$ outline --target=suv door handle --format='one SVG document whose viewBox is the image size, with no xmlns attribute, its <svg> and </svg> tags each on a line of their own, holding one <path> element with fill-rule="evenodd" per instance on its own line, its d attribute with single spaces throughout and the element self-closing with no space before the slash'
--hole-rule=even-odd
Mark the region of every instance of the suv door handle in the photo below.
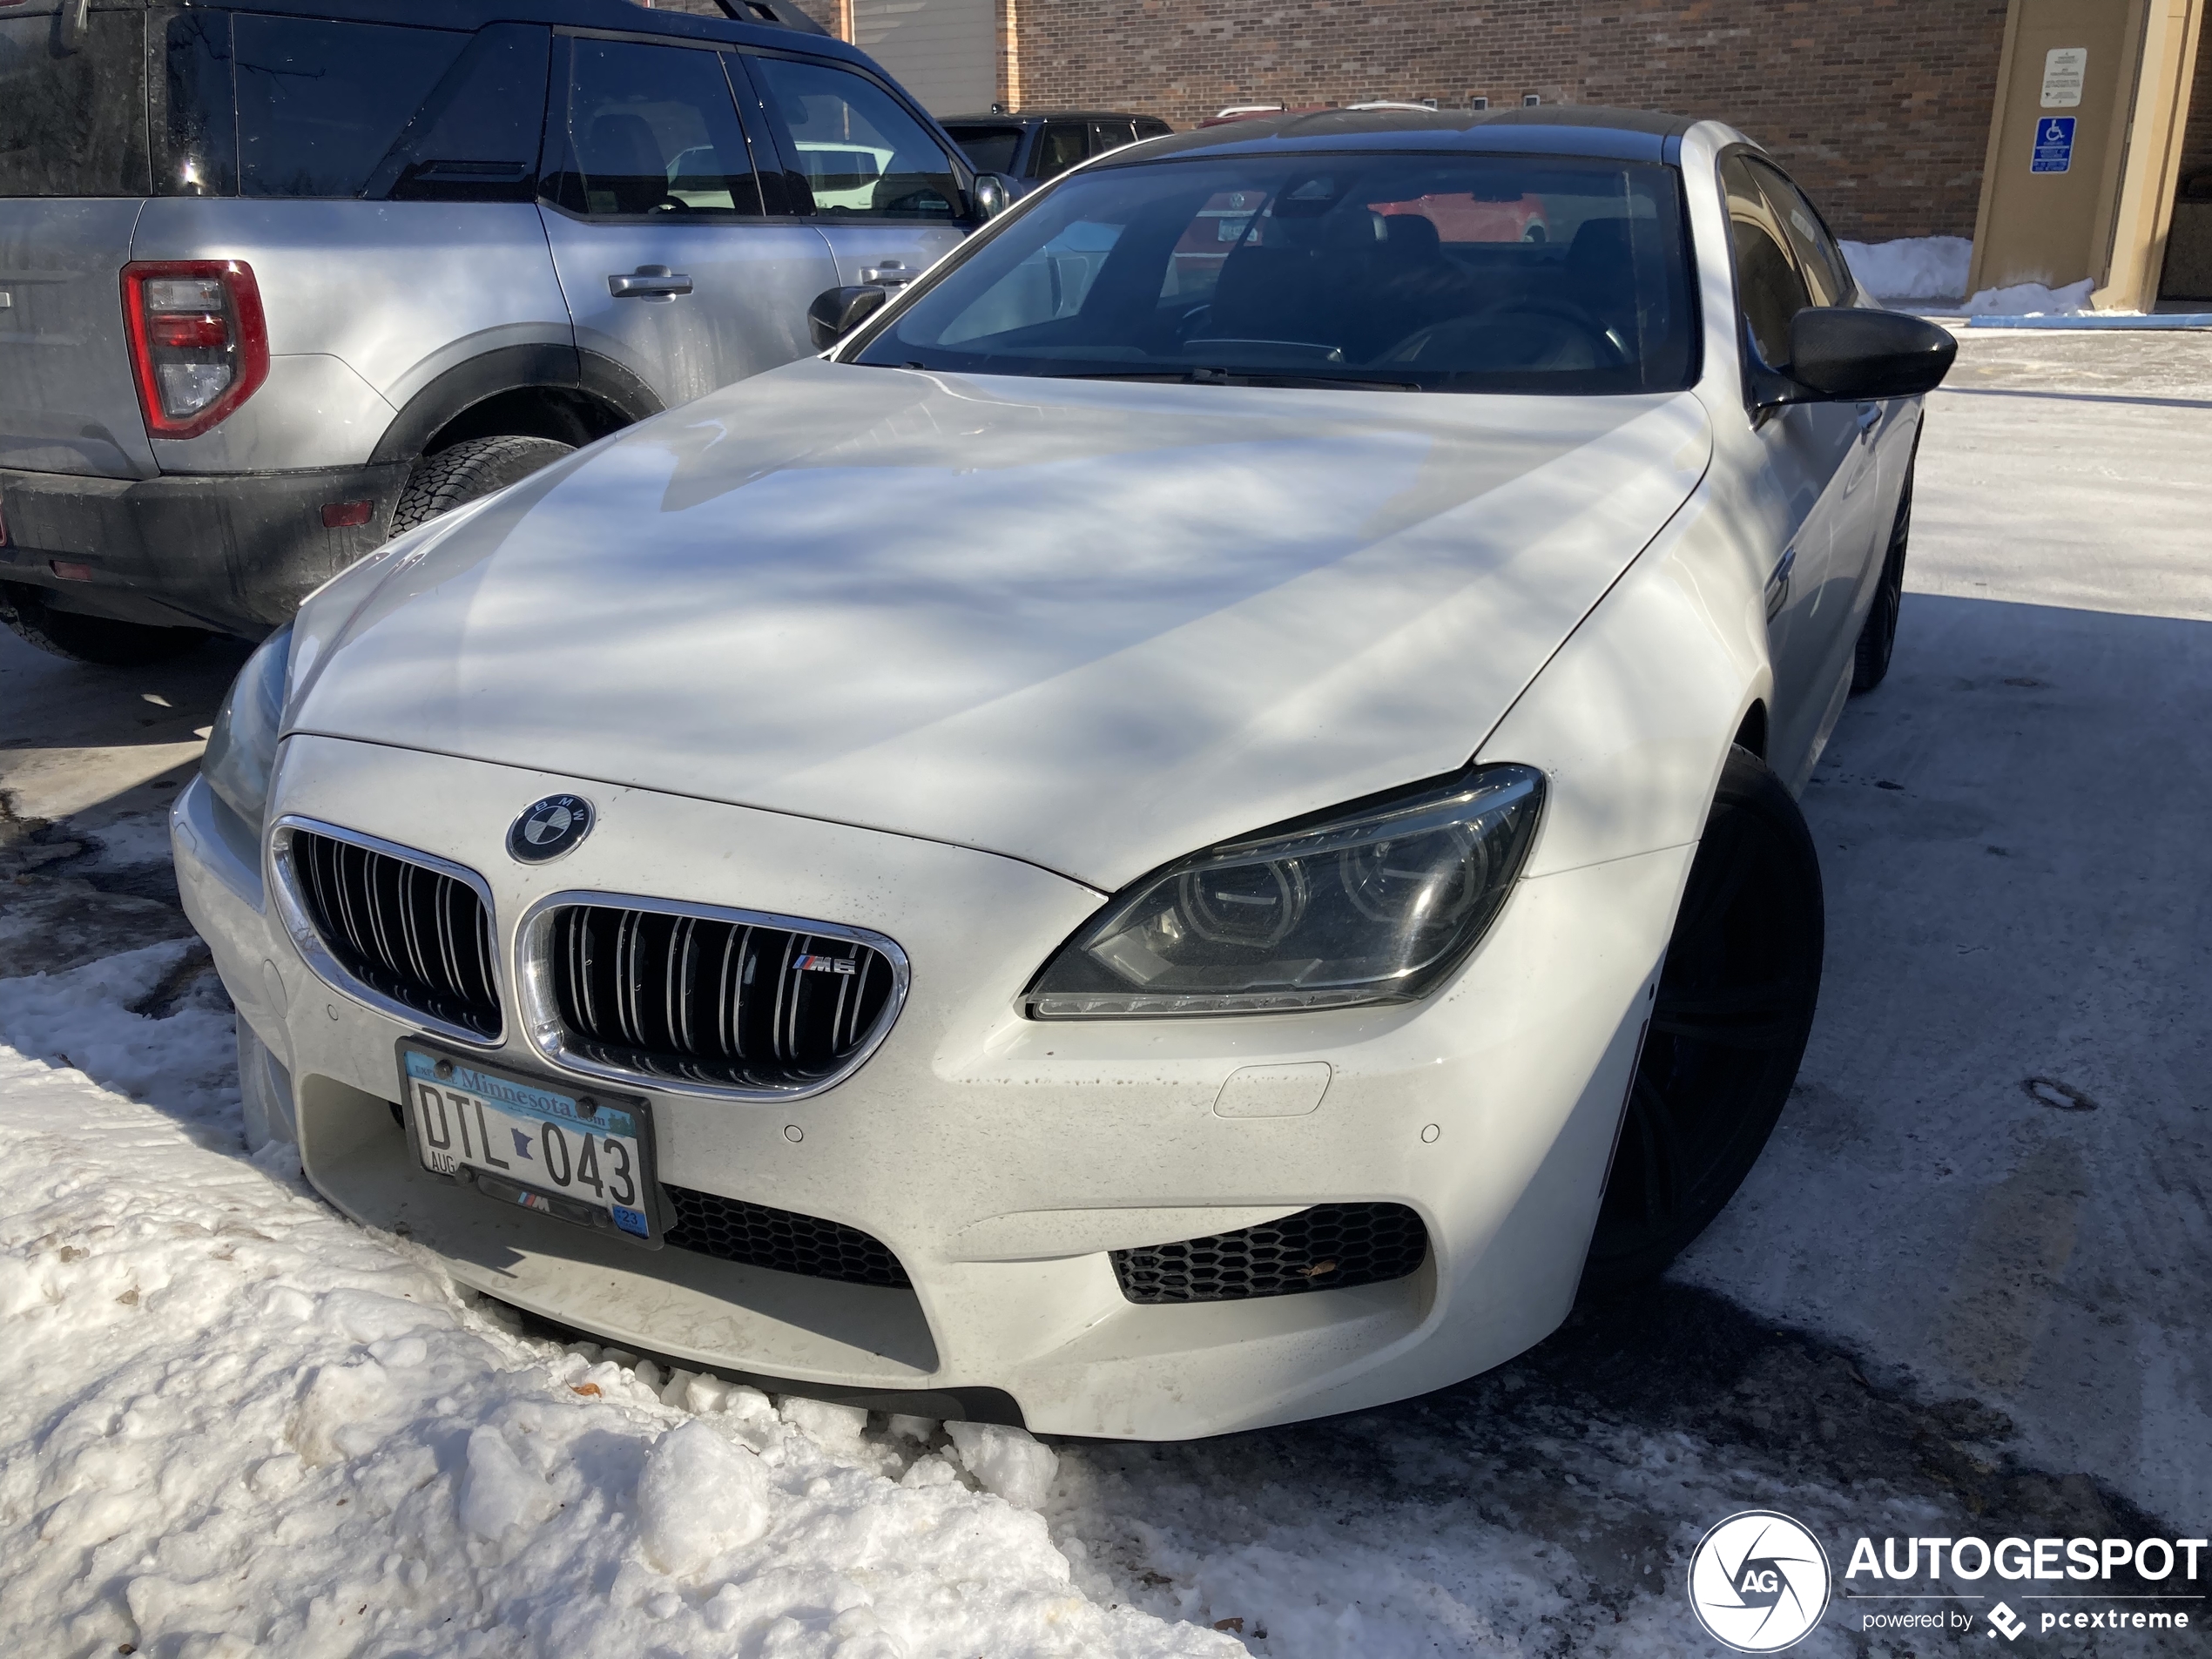
<svg viewBox="0 0 2212 1659">
<path fill-rule="evenodd" d="M 644 265 L 631 274 L 610 274 L 607 278 L 610 293 L 616 298 L 670 299 L 693 292 L 693 280 L 689 275 L 672 272 L 667 266 Z"/>
<path fill-rule="evenodd" d="M 902 286 L 914 280 L 920 273 L 907 268 L 902 261 L 898 260 L 886 260 L 879 266 L 862 268 L 859 273 L 861 284 L 891 287 Z"/>
</svg>

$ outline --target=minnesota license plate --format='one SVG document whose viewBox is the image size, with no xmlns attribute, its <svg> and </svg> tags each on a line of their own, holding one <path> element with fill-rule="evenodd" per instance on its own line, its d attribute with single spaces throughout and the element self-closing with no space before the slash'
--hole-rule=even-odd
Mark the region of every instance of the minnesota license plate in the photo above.
<svg viewBox="0 0 2212 1659">
<path fill-rule="evenodd" d="M 496 1199 L 654 1245 L 652 1140 L 647 1104 L 632 1097 L 571 1090 L 485 1068 L 469 1059 L 401 1041 L 399 1056 L 408 1125 L 421 1166 L 434 1174 L 466 1184 Z"/>
</svg>

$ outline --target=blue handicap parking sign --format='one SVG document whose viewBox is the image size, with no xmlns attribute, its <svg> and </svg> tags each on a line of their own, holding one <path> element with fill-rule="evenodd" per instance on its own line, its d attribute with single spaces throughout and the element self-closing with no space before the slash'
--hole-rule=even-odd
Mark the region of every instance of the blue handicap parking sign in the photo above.
<svg viewBox="0 0 2212 1659">
<path fill-rule="evenodd" d="M 2069 172 L 2076 124 L 2076 118 L 2045 116 L 2039 120 L 2033 147 L 2031 171 L 2036 173 L 2061 173 Z"/>
</svg>

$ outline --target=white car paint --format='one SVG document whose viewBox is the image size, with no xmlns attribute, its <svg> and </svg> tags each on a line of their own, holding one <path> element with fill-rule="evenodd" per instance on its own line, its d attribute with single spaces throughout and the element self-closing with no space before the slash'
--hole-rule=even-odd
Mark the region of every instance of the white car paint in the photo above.
<svg viewBox="0 0 2212 1659">
<path fill-rule="evenodd" d="M 318 980 L 273 918 L 266 849 L 195 783 L 172 816 L 184 897 L 247 1022 L 283 1067 L 307 1175 L 341 1209 L 434 1249 L 464 1283 L 636 1348 L 936 1415 L 975 1410 L 963 1389 L 1002 1390 L 1036 1430 L 1174 1439 L 1352 1409 L 1438 1386 L 1504 1359 L 1554 1329 L 1571 1302 L 1674 909 L 1730 741 L 1777 684 L 1763 593 L 1805 509 L 1745 413 L 1716 152 L 1738 136 L 1709 123 L 1681 144 L 1707 325 L 1701 381 L 1690 393 L 1649 399 L 1496 399 L 976 380 L 804 362 L 673 412 L 425 530 L 336 580 L 304 610 L 272 810 L 347 826 L 481 873 L 507 973 L 523 910 L 553 890 L 631 894 L 821 918 L 894 938 L 914 965 L 907 1004 L 872 1060 L 837 1088 L 784 1105 L 653 1088 L 661 1162 L 692 1185 L 862 1227 L 907 1264 L 913 1294 L 809 1281 L 668 1250 L 652 1255 L 420 1179 L 389 1111 L 401 1022 Z M 1541 767 L 1549 799 L 1521 883 L 1469 960 L 1422 1001 L 1263 1017 L 1040 1023 L 1018 1001 L 1037 968 L 1116 885 L 1222 836 L 1461 765 L 1471 756 Z M 1184 1307 L 1125 1302 L 1104 1251 L 1223 1231 L 1329 1199 L 1407 1203 L 1429 1228 L 1430 1257 L 1413 1278 L 1355 1290 Z M 1770 709 L 1775 769 L 1801 781 L 1834 718 L 1874 575 L 1840 572 L 1804 707 Z M 506 827 L 530 800 L 574 790 L 599 810 L 590 838 L 551 867 L 507 858 Z M 1217 1106 L 1232 1074 L 1251 1067 L 1327 1068 L 1318 1105 L 1286 1116 L 1239 1116 Z M 1878 428 L 1884 467 L 1901 469 L 1919 411 L 1905 403 Z M 494 1061 L 555 1075 L 512 1018 Z"/>
</svg>

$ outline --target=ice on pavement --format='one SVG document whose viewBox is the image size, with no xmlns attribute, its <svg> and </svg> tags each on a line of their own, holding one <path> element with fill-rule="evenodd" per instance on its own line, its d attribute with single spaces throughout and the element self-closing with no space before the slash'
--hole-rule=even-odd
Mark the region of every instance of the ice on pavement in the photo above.
<svg viewBox="0 0 2212 1659">
<path fill-rule="evenodd" d="M 1039 1513 L 1053 1454 L 1017 1431 L 996 1428 L 948 1445 L 934 1423 L 872 1433 L 860 1411 L 759 1393 L 595 1350 L 523 1338 L 403 1243 L 346 1223 L 273 1160 L 248 1161 L 240 1144 L 227 1013 L 185 1003 L 158 1020 L 130 1012 L 174 974 L 189 947 L 164 944 L 59 974 L 0 981 L 0 1128 L 10 1168 L 0 1191 L 0 1329 L 7 1333 L 7 1386 L 0 1413 L 0 1653 L 230 1656 L 638 1654 L 971 1659 L 977 1654 L 1197 1656 L 1239 1651 L 1232 1637 L 1087 1597 Z"/>
</svg>

